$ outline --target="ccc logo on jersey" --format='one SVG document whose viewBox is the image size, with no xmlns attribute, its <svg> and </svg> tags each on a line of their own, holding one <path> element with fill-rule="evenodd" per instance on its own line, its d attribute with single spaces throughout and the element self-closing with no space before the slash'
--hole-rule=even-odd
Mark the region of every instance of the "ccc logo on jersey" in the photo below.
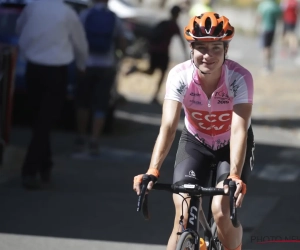
<svg viewBox="0 0 300 250">
<path fill-rule="evenodd" d="M 199 131 L 206 134 L 213 136 L 221 134 L 226 132 L 230 130 L 231 124 L 232 115 L 232 111 L 228 110 L 229 111 L 217 111 L 209 113 L 210 112 L 205 111 L 201 111 L 201 112 L 194 110 L 189 109 L 191 110 L 188 110 L 189 115 L 188 118 L 189 122 Z"/>
</svg>

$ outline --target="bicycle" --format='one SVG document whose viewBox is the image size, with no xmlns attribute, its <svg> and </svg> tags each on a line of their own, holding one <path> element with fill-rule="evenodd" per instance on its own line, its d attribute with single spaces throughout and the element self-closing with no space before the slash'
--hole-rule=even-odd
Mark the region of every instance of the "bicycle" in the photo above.
<svg viewBox="0 0 300 250">
<path fill-rule="evenodd" d="M 178 194 L 183 193 L 187 193 L 189 197 L 183 198 L 182 207 L 188 198 L 190 198 L 190 204 L 188 208 L 188 219 L 186 228 L 184 227 L 183 220 L 184 218 L 182 214 L 179 223 L 181 226 L 183 231 L 177 233 L 180 237 L 176 246 L 176 250 L 196 250 L 200 249 L 215 250 L 223 250 L 222 244 L 219 240 L 217 234 L 217 228 L 212 216 L 211 207 L 213 196 L 218 195 L 228 195 L 230 199 L 230 217 L 234 227 L 239 227 L 239 222 L 237 216 L 237 211 L 235 205 L 236 200 L 234 196 L 236 185 L 234 181 L 229 181 L 229 192 L 225 194 L 223 188 L 218 188 L 210 187 L 206 188 L 195 184 L 187 184 L 179 185 L 159 183 L 154 184 L 152 189 L 157 190 L 163 190 Z M 147 184 L 149 181 L 149 176 L 145 175 L 144 174 L 141 186 L 141 192 L 138 198 L 137 210 L 138 212 L 142 211 L 145 218 L 149 220 L 148 203 Z M 210 196 L 208 216 L 205 217 L 202 207 L 201 197 L 205 196 Z M 199 221 L 204 231 L 204 240 L 203 244 L 206 246 L 200 248 L 200 228 Z M 216 181 L 216 169 L 213 168 L 212 187 Z M 196 220 L 198 215 L 198 221 Z"/>
</svg>

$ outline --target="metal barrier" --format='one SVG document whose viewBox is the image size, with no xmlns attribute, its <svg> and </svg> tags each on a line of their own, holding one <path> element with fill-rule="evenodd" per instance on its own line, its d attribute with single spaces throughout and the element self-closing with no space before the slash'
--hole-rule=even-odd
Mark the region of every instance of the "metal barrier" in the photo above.
<svg viewBox="0 0 300 250">
<path fill-rule="evenodd" d="M 13 102 L 14 82 L 15 70 L 17 54 L 16 48 L 6 45 L 0 45 L 0 166 L 2 165 L 5 146 L 9 143 L 9 139 L 11 127 L 12 114 Z"/>
</svg>

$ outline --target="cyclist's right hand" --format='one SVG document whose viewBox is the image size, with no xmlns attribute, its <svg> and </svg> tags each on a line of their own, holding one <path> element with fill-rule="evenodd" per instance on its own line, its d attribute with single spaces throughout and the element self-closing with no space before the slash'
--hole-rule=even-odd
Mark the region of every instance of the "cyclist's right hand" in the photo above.
<svg viewBox="0 0 300 250">
<path fill-rule="evenodd" d="M 158 170 L 154 168 L 149 168 L 146 174 L 141 174 L 134 177 L 133 184 L 133 190 L 136 191 L 137 195 L 140 195 L 141 190 L 141 186 L 142 184 L 147 185 L 147 190 L 151 190 L 153 185 L 154 184 L 156 183 L 159 177 L 159 170 Z"/>
</svg>

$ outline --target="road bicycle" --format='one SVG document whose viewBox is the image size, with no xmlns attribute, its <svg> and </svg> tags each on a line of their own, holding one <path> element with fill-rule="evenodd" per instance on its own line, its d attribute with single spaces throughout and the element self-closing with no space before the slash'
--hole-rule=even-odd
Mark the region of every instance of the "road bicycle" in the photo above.
<svg viewBox="0 0 300 250">
<path fill-rule="evenodd" d="M 163 190 L 178 194 L 183 193 L 188 194 L 188 197 L 183 198 L 182 207 L 184 206 L 184 201 L 188 205 L 186 199 L 190 198 L 190 203 L 188 209 L 188 216 L 187 225 L 185 228 L 183 221 L 184 218 L 182 214 L 179 223 L 182 228 L 182 232 L 177 232 L 180 237 L 177 243 L 176 250 L 196 250 L 200 249 L 200 223 L 204 231 L 204 241 L 205 247 L 201 246 L 201 249 L 214 250 L 224 250 L 222 243 L 218 240 L 216 223 L 214 222 L 211 210 L 212 199 L 214 195 L 228 195 L 230 200 L 230 215 L 231 221 L 234 227 L 239 227 L 239 222 L 237 216 L 237 212 L 235 204 L 236 200 L 234 196 L 236 185 L 234 181 L 229 181 L 229 192 L 225 194 L 224 189 L 220 188 L 210 187 L 206 188 L 195 184 L 187 184 L 179 185 L 159 183 L 154 184 L 152 189 L 157 190 Z M 141 186 L 141 192 L 138 198 L 137 210 L 138 212 L 142 211 L 145 219 L 149 219 L 148 202 L 147 185 L 149 182 L 149 176 L 145 175 L 144 174 Z M 202 208 L 202 203 L 201 199 L 205 196 L 210 196 L 208 216 L 206 217 Z M 214 167 L 211 182 L 213 187 L 216 182 L 216 170 Z"/>
</svg>

